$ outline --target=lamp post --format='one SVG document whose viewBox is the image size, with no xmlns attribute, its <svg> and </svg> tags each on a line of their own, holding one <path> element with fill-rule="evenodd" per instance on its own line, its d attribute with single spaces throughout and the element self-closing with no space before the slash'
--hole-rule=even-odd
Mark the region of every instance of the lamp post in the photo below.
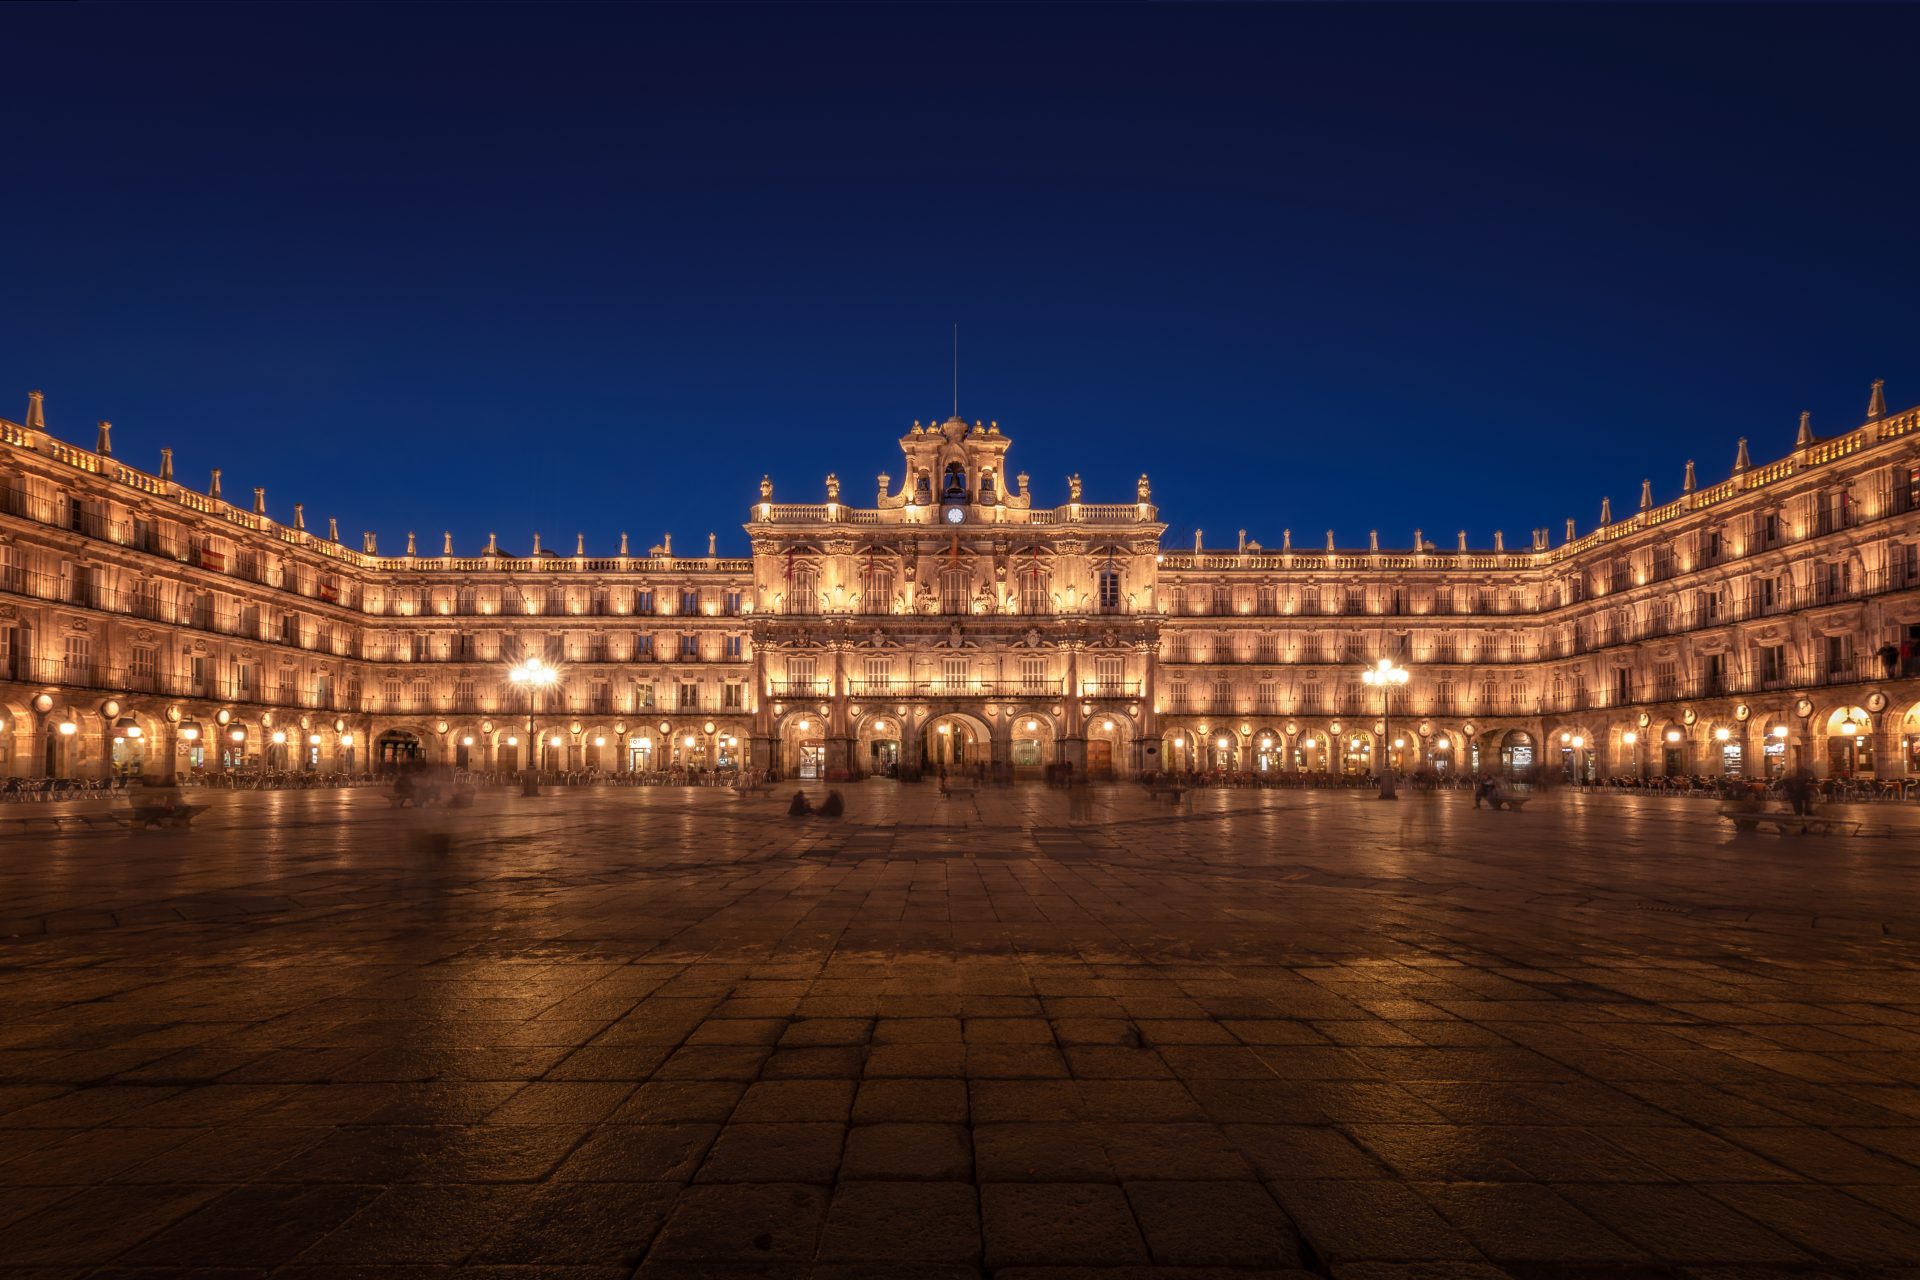
<svg viewBox="0 0 1920 1280">
<path fill-rule="evenodd" d="M 540 792 L 538 772 L 534 766 L 534 751 L 537 741 L 535 730 L 535 709 L 539 691 L 558 683 L 559 672 L 535 656 L 513 666 L 509 669 L 509 682 L 527 690 L 527 756 L 523 769 L 523 796 L 538 796 Z"/>
<path fill-rule="evenodd" d="M 1397 800 L 1391 761 L 1386 745 L 1390 731 L 1390 703 L 1392 690 L 1407 684 L 1410 677 L 1407 669 L 1395 665 L 1391 658 L 1382 657 L 1375 666 L 1363 672 L 1363 681 L 1366 685 L 1380 688 L 1382 703 L 1382 778 L 1379 800 Z"/>
</svg>

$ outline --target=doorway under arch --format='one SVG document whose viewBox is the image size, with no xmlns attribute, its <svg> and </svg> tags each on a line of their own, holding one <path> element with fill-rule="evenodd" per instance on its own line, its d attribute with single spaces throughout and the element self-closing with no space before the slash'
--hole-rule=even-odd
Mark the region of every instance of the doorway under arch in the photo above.
<svg viewBox="0 0 1920 1280">
<path fill-rule="evenodd" d="M 922 768 L 937 773 L 944 766 L 949 773 L 972 770 L 976 764 L 982 765 L 991 764 L 991 732 L 984 723 L 962 713 L 946 713 L 930 718 L 921 736 Z"/>
<path fill-rule="evenodd" d="M 380 734 L 375 743 L 375 756 L 378 767 L 382 772 L 414 767 L 423 761 L 425 753 L 420 737 L 409 731 L 393 729 Z"/>
</svg>

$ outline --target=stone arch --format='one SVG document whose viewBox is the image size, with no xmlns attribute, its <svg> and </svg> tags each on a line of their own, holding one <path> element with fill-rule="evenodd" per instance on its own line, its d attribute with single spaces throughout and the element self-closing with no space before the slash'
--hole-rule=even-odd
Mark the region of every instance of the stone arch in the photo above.
<svg viewBox="0 0 1920 1280">
<path fill-rule="evenodd" d="M 0 776 L 17 777 L 31 776 L 35 721 L 28 702 L 16 699 L 0 699 Z"/>
<path fill-rule="evenodd" d="M 1920 778 L 1920 701 L 1916 701 L 1903 710 L 1892 706 L 1887 713 L 1887 733 L 1890 748 L 1895 754 L 1890 763 L 1892 776 L 1899 778 Z"/>
<path fill-rule="evenodd" d="M 1492 731 L 1495 748 L 1492 761 L 1483 761 L 1483 766 L 1511 777 L 1529 776 L 1540 763 L 1541 744 L 1537 735 L 1525 728 L 1511 727 Z"/>
<path fill-rule="evenodd" d="M 1376 772 L 1380 766 L 1379 743 L 1371 722 L 1343 723 L 1339 733 L 1332 738 L 1333 757 L 1336 762 L 1335 772 L 1345 775 L 1361 775 Z"/>
<path fill-rule="evenodd" d="M 1332 729 L 1327 724 L 1303 724 L 1292 738 L 1291 745 L 1293 767 L 1300 772 L 1314 774 L 1325 774 L 1333 772 L 1337 766 L 1337 754 L 1333 749 Z"/>
<path fill-rule="evenodd" d="M 920 754 L 919 767 L 937 773 L 944 762 L 951 772 L 956 766 L 970 769 L 974 763 L 993 763 L 994 733 L 991 725 L 974 712 L 949 706 L 930 708 L 916 736 Z"/>
<path fill-rule="evenodd" d="M 1059 725 L 1050 711 L 1033 708 L 1010 707 L 1003 718 L 1005 756 L 1016 777 L 1028 778 L 1041 776 L 1046 766 L 1054 763 L 1059 759 L 1061 747 Z"/>
<path fill-rule="evenodd" d="M 1875 717 L 1862 706 L 1848 702 L 1815 713 L 1811 723 L 1817 730 L 1817 768 L 1828 777 L 1848 778 L 1874 776 L 1878 762 L 1875 757 Z"/>
<path fill-rule="evenodd" d="M 789 707 L 775 719 L 774 733 L 777 768 L 783 777 L 824 781 L 828 767 L 828 750 L 832 737 L 830 717 L 815 707 Z"/>
<path fill-rule="evenodd" d="M 373 733 L 369 748 L 369 762 L 377 772 L 390 772 L 426 764 L 430 760 L 436 735 L 431 724 L 405 723 L 385 725 Z"/>
<path fill-rule="evenodd" d="M 1466 771 L 1470 766 L 1464 735 L 1457 730 L 1430 723 L 1426 723 L 1427 732 L 1422 734 L 1421 761 L 1423 769 L 1444 776 Z"/>
<path fill-rule="evenodd" d="M 1590 782 L 1597 779 L 1599 754 L 1603 740 L 1589 721 L 1570 721 L 1557 723 L 1547 730 L 1543 760 L 1537 762 L 1546 767 L 1554 777 L 1567 782 Z"/>
<path fill-rule="evenodd" d="M 873 776 L 891 776 L 896 774 L 904 758 L 903 746 L 908 737 L 908 720 L 888 707 L 869 710 L 855 717 L 855 747 L 854 770 Z"/>
</svg>

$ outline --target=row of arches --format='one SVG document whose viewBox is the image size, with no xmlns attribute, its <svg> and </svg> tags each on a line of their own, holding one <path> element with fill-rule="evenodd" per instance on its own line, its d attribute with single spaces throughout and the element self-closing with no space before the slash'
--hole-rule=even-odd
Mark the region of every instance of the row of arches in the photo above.
<svg viewBox="0 0 1920 1280">
<path fill-rule="evenodd" d="M 1131 717 L 1118 712 L 1087 717 L 1082 726 L 1082 737 L 1069 744 L 1060 719 L 1049 709 L 1011 707 L 990 717 L 971 710 L 951 708 L 877 710 L 849 717 L 845 731 L 837 731 L 828 715 L 803 709 L 786 713 L 777 722 L 775 748 L 778 769 L 789 776 L 808 779 L 844 771 L 857 776 L 890 776 L 900 773 L 970 773 L 978 769 L 1018 779 L 1043 777 L 1048 767 L 1068 762 L 1096 779 L 1128 776 L 1138 768 L 1133 749 L 1136 737 Z"/>
</svg>

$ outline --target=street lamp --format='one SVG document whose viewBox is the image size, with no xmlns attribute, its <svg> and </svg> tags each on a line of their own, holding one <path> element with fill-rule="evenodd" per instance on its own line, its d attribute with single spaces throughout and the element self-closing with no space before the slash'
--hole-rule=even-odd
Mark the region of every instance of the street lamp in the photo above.
<svg viewBox="0 0 1920 1280">
<path fill-rule="evenodd" d="M 1381 692 L 1383 753 L 1389 724 L 1391 694 L 1394 689 L 1408 684 L 1410 676 L 1408 670 L 1394 664 L 1391 658 L 1381 657 L 1374 667 L 1363 672 L 1362 679 L 1366 685 L 1379 688 Z M 1379 800 L 1397 800 L 1391 758 L 1382 760 L 1382 779 Z"/>
<path fill-rule="evenodd" d="M 523 795 L 536 796 L 540 794 L 538 774 L 534 767 L 534 749 L 538 744 L 535 728 L 535 713 L 539 691 L 553 686 L 559 679 L 559 672 L 536 656 L 512 666 L 508 674 L 510 683 L 527 690 L 527 734 L 528 748 L 523 775 Z"/>
</svg>

